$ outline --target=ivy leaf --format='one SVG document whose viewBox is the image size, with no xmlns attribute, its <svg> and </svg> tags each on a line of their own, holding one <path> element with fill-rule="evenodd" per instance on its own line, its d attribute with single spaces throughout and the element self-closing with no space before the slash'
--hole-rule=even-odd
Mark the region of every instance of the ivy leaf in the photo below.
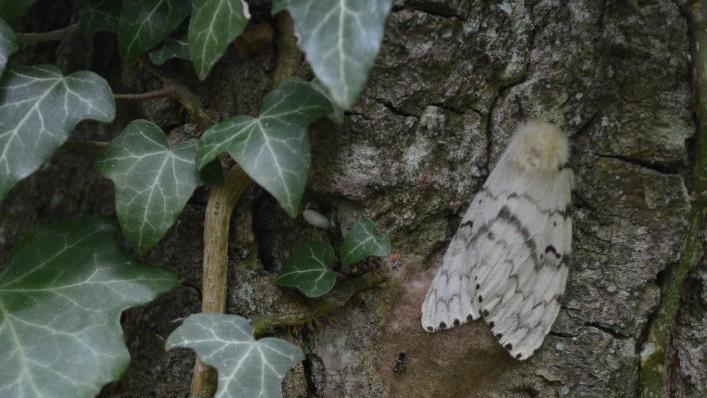
<svg viewBox="0 0 707 398">
<path fill-rule="evenodd" d="M 169 337 L 166 344 L 167 349 L 177 347 L 192 348 L 204 363 L 216 368 L 218 372 L 218 389 L 214 398 L 253 398 L 257 397 L 278 398 L 282 397 L 281 382 L 289 369 L 304 359 L 304 355 L 298 347 L 284 340 L 271 337 L 255 340 L 248 319 L 234 315 L 200 313 L 189 316 Z"/>
<path fill-rule="evenodd" d="M 189 14 L 191 9 L 191 0 L 124 0 L 118 30 L 118 42 L 121 55 L 125 62 L 132 62 L 140 55 L 146 52 L 160 43 L 175 29 L 176 29 Z"/>
<path fill-rule="evenodd" d="M 108 84 L 103 78 L 93 72 L 81 71 L 64 77 L 56 66 L 48 65 L 41 66 L 15 66 L 7 68 L 0 82 L 0 201 L 4 198 L 15 183 L 31 174 L 44 162 L 49 159 L 54 152 L 66 139 L 78 122 L 88 119 L 111 123 L 115 114 L 114 97 Z"/>
<path fill-rule="evenodd" d="M 170 59 L 177 59 L 190 60 L 188 42 L 183 38 L 167 38 L 161 47 L 149 53 L 150 60 L 156 65 L 162 65 Z"/>
<path fill-rule="evenodd" d="M 197 154 L 197 163 L 200 169 L 223 152 L 228 152 L 240 165 L 249 176 L 276 198 L 284 209 L 294 218 L 297 214 L 307 178 L 310 161 L 310 147 L 307 128 L 310 123 L 319 118 L 330 114 L 333 110 L 330 101 L 308 82 L 296 78 L 286 80 L 266 97 L 261 107 L 261 114 L 257 118 L 241 115 L 227 119 L 207 130 L 201 138 Z"/>
<path fill-rule="evenodd" d="M 242 0 L 194 0 L 192 15 L 190 22 L 188 36 L 191 59 L 200 80 L 204 80 L 213 66 L 221 57 L 229 45 L 244 29 L 250 16 L 248 5 Z"/>
<path fill-rule="evenodd" d="M 276 282 L 281 286 L 293 287 L 299 290 L 308 297 L 318 297 L 324 295 L 332 289 L 336 282 L 336 275 L 331 269 L 335 254 L 332 246 L 327 243 L 322 243 L 310 242 L 298 248 L 287 260 Z"/>
<path fill-rule="evenodd" d="M 4 19 L 9 25 L 14 26 L 18 22 L 19 18 L 23 17 L 29 10 L 36 0 L 4 0 L 0 2 L 0 18 Z"/>
<path fill-rule="evenodd" d="M 18 46 L 15 33 L 11 27 L 0 17 L 0 75 L 2 75 L 6 65 L 9 58 L 18 48 Z"/>
<path fill-rule="evenodd" d="M 271 10 L 271 15 L 275 15 L 287 9 L 287 4 L 288 0 L 273 0 Z"/>
<path fill-rule="evenodd" d="M 202 183 L 199 172 L 195 165 L 196 140 L 190 140 L 178 145 L 173 150 L 169 148 L 164 134 L 158 126 L 146 120 L 137 120 L 130 123 L 117 138 L 108 145 L 97 161 L 97 165 L 101 174 L 114 182 L 116 191 L 116 208 L 119 221 L 128 241 L 141 252 L 145 252 L 157 243 L 177 219 L 195 189 Z"/>
<path fill-rule="evenodd" d="M 109 32 L 116 33 L 118 30 L 122 3 L 118 0 L 85 0 L 84 13 L 81 21 L 84 32 L 88 33 L 103 32 Z"/>
<path fill-rule="evenodd" d="M 116 240 L 117 230 L 108 222 L 98 217 L 86 217 L 81 219 L 38 228 L 13 249 L 0 277 L 0 391 L 1 397 L 52 398 L 86 398 L 95 396 L 104 384 L 118 379 L 127 367 L 130 359 L 120 325 L 120 313 L 127 308 L 144 304 L 175 286 L 177 281 L 174 275 L 159 268 L 134 262 L 120 250 Z"/>
<path fill-rule="evenodd" d="M 326 96 L 329 100 L 332 105 L 332 112 L 326 117 L 333 122 L 338 125 L 343 125 L 345 121 L 345 115 L 344 110 L 340 106 L 335 103 L 330 93 L 324 84 L 318 79 L 311 80 L 311 82 L 314 87 L 322 93 L 322 95 Z"/>
<path fill-rule="evenodd" d="M 300 39 L 297 43 L 304 52 L 316 75 L 327 87 L 336 103 L 344 109 L 350 108 L 362 90 L 379 49 L 383 36 L 385 20 L 392 4 L 392 0 L 288 0 L 288 9 L 294 21 L 295 30 Z"/>
<path fill-rule="evenodd" d="M 367 218 L 362 218 L 355 223 L 345 237 L 340 248 L 340 252 L 342 263 L 346 265 L 354 263 L 370 256 L 385 257 L 390 253 L 391 247 L 390 241 L 388 235 L 384 233 L 376 233 L 377 226 L 374 222 Z"/>
</svg>

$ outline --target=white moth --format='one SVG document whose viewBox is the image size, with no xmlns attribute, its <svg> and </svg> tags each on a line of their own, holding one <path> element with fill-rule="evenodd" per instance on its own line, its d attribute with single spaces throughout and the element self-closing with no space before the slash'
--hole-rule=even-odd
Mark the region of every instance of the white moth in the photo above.
<svg viewBox="0 0 707 398">
<path fill-rule="evenodd" d="M 567 163 L 569 155 L 569 144 L 563 132 L 553 125 L 537 121 L 524 124 L 519 127 L 482 188 L 473 199 L 447 251 L 422 305 L 422 327 L 430 333 L 462 324 L 482 316 L 499 342 L 514 358 L 526 360 L 542 343 L 558 313 L 568 274 L 568 258 L 571 252 L 572 222 L 569 212 L 573 182 L 573 174 Z"/>
</svg>

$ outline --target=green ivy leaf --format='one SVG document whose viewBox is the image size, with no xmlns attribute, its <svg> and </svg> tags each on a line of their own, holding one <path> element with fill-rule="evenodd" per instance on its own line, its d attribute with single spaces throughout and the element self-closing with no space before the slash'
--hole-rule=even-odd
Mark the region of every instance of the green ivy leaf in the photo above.
<svg viewBox="0 0 707 398">
<path fill-rule="evenodd" d="M 390 241 L 388 235 L 384 233 L 376 233 L 377 226 L 374 222 L 367 218 L 362 218 L 355 223 L 345 237 L 340 248 L 340 255 L 343 264 L 348 265 L 362 260 L 370 256 L 385 257 L 390 253 L 391 247 Z"/>
<path fill-rule="evenodd" d="M 271 13 L 273 16 L 287 9 L 287 4 L 288 0 L 273 0 L 272 4 Z"/>
<path fill-rule="evenodd" d="M 242 0 L 194 0 L 192 15 L 190 22 L 188 36 L 191 59 L 200 80 L 204 80 L 213 66 L 222 56 L 231 42 L 243 31 L 250 16 L 248 5 Z"/>
<path fill-rule="evenodd" d="M 19 18 L 23 17 L 29 10 L 36 0 L 4 0 L 0 2 L 0 18 L 3 18 L 9 25 L 14 26 L 18 22 Z"/>
<path fill-rule="evenodd" d="M 127 308 L 144 304 L 175 286 L 177 281 L 174 275 L 159 268 L 134 262 L 120 250 L 116 240 L 116 228 L 106 221 L 96 217 L 86 217 L 81 219 L 38 228 L 14 248 L 0 277 L 0 391 L 1 397 L 52 398 L 86 398 L 95 396 L 104 384 L 118 379 L 127 367 L 130 359 L 120 325 L 120 313 Z"/>
<path fill-rule="evenodd" d="M 118 30 L 122 3 L 118 0 L 84 0 L 85 4 L 81 21 L 83 30 L 87 33 L 104 32 L 109 32 L 116 33 Z"/>
<path fill-rule="evenodd" d="M 332 112 L 326 117 L 338 125 L 343 125 L 345 121 L 345 117 L 344 110 L 340 106 L 336 104 L 326 86 L 318 79 L 311 80 L 313 86 L 322 93 L 322 95 L 326 96 L 329 100 L 332 105 Z"/>
<path fill-rule="evenodd" d="M 15 66 L 7 68 L 0 82 L 0 201 L 4 198 L 15 183 L 35 171 L 41 164 L 49 159 L 54 152 L 67 138 L 78 122 L 88 119 L 111 123 L 115 114 L 114 97 L 108 84 L 103 78 L 93 72 L 81 71 L 64 77 L 56 66 L 48 65 L 41 66 Z"/>
<path fill-rule="evenodd" d="M 18 46 L 15 33 L 11 27 L 0 17 L 0 76 L 3 73 L 6 66 L 9 58 L 18 48 Z"/>
<path fill-rule="evenodd" d="M 287 260 L 276 282 L 281 286 L 296 288 L 309 297 L 318 297 L 327 293 L 332 289 L 336 282 L 336 275 L 331 269 L 335 254 L 332 246 L 327 243 L 322 243 L 310 242 L 298 248 Z"/>
<path fill-rule="evenodd" d="M 197 154 L 197 163 L 200 169 L 223 152 L 228 152 L 240 165 L 249 176 L 276 198 L 284 209 L 294 218 L 297 214 L 307 178 L 310 161 L 310 146 L 307 131 L 308 125 L 315 120 L 332 112 L 332 107 L 329 101 L 308 82 L 296 78 L 286 80 L 266 97 L 261 107 L 261 114 L 257 118 L 241 115 L 227 119 L 207 130 L 201 138 Z"/>
<path fill-rule="evenodd" d="M 167 38 L 161 47 L 149 53 L 150 60 L 156 65 L 162 65 L 170 59 L 177 59 L 190 60 L 188 43 L 185 38 Z"/>
<path fill-rule="evenodd" d="M 160 43 L 175 29 L 176 29 L 189 14 L 191 9 L 191 0 L 125 0 L 122 9 L 118 31 L 118 42 L 121 55 L 125 62 L 132 62 L 140 55 L 146 52 Z"/>
<path fill-rule="evenodd" d="M 116 208 L 119 221 L 127 238 L 140 252 L 144 252 L 154 246 L 163 236 L 176 220 L 194 191 L 202 182 L 195 164 L 196 140 L 189 140 L 170 150 L 163 132 L 157 125 L 145 120 L 137 120 L 130 123 L 117 138 L 108 145 L 97 161 L 97 165 L 100 173 L 114 182 L 116 191 Z"/>
<path fill-rule="evenodd" d="M 176 347 L 192 348 L 204 363 L 216 368 L 218 372 L 218 389 L 214 398 L 254 398 L 259 397 L 282 398 L 281 383 L 288 370 L 305 358 L 302 351 L 296 346 L 284 340 L 271 337 L 255 340 L 248 319 L 234 315 L 200 313 L 189 316 L 169 337 L 166 344 L 168 349 Z"/>
<path fill-rule="evenodd" d="M 392 0 L 289 0 L 288 9 L 294 21 L 295 30 L 299 37 L 298 44 L 304 52 L 316 75 L 330 91 L 335 102 L 344 109 L 350 108 L 362 90 L 380 47 L 386 17 L 391 7 Z"/>
</svg>

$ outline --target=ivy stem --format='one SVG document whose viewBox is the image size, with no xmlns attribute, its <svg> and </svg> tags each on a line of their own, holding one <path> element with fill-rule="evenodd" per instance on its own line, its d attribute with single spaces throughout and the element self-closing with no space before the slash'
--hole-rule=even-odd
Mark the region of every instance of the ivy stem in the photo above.
<svg viewBox="0 0 707 398">
<path fill-rule="evenodd" d="M 707 66 L 703 61 L 707 55 L 707 10 L 702 2 L 696 1 L 686 9 L 691 29 L 693 69 L 692 77 L 697 106 L 696 117 L 696 148 L 691 167 L 692 171 L 690 190 L 693 197 L 692 208 L 688 220 L 689 224 L 684 238 L 681 256 L 675 265 L 666 270 L 667 277 L 661 287 L 661 297 L 659 306 L 649 326 L 648 334 L 641 353 L 641 398 L 657 398 L 670 396 L 675 393 L 670 388 L 671 365 L 669 353 L 680 302 L 684 289 L 685 281 L 690 273 L 703 257 L 703 246 L 702 235 L 707 214 Z"/>
<path fill-rule="evenodd" d="M 204 239 L 202 304 L 202 312 L 224 312 L 226 303 L 228 259 L 228 243 L 230 219 L 234 208 L 241 194 L 250 183 L 250 179 L 237 164 L 228 171 L 225 180 L 212 190 L 207 205 Z M 274 86 L 295 73 L 302 57 L 297 50 L 291 17 L 278 17 L 280 33 L 278 62 L 273 79 Z M 204 130 L 214 123 L 200 105 L 197 97 L 186 88 L 160 76 L 155 67 L 143 59 L 143 65 L 150 71 L 162 79 L 164 84 L 174 84 L 176 97 L 193 117 L 195 116 Z M 217 375 L 215 370 L 206 365 L 197 358 L 192 378 L 191 395 L 198 397 L 213 397 L 217 388 Z M 275 322 L 266 323 L 264 327 L 279 323 Z"/>
<path fill-rule="evenodd" d="M 240 196 L 250 183 L 250 179 L 240 167 L 236 166 L 228 171 L 222 183 L 218 185 L 211 191 L 207 205 L 204 229 L 204 243 L 202 287 L 202 313 L 224 313 L 225 309 L 227 289 L 228 253 L 229 230 L 232 213 Z M 212 397 L 216 391 L 217 383 L 215 370 L 206 365 L 197 358 L 195 365 L 191 388 L 191 395 L 198 397 Z"/>
<path fill-rule="evenodd" d="M 150 73 L 161 80 L 165 88 L 169 87 L 173 90 L 172 95 L 184 108 L 193 122 L 197 124 L 202 132 L 209 128 L 216 122 L 208 113 L 197 96 L 186 86 L 172 79 L 166 77 L 160 72 L 158 68 L 151 63 L 147 57 L 140 57 L 140 64 Z"/>
<path fill-rule="evenodd" d="M 171 85 L 167 85 L 163 87 L 163 88 L 142 93 L 128 94 L 114 94 L 114 98 L 118 100 L 138 100 L 136 101 L 165 97 L 174 96 L 176 89 Z"/>
<path fill-rule="evenodd" d="M 345 306 L 348 301 L 359 292 L 371 289 L 380 284 L 384 281 L 384 275 L 379 272 L 373 271 L 358 277 L 346 279 L 339 283 L 333 292 L 323 298 L 309 304 L 301 310 L 292 312 L 268 315 L 259 318 L 254 321 L 252 325 L 253 334 L 257 337 L 261 337 L 271 332 L 275 329 L 283 327 L 299 326 L 333 314 L 337 310 Z"/>
<path fill-rule="evenodd" d="M 280 34 L 277 41 L 278 53 L 278 63 L 274 72 L 273 79 L 273 86 L 277 86 L 283 80 L 294 75 L 301 64 L 303 57 L 297 46 L 297 41 L 294 32 L 293 20 L 288 12 L 280 12 L 277 17 L 278 29 Z"/>
<path fill-rule="evenodd" d="M 77 22 L 64 28 L 48 32 L 34 33 L 18 33 L 17 38 L 20 43 L 29 45 L 34 44 L 56 41 L 59 41 L 79 31 L 80 27 L 80 23 Z"/>
</svg>

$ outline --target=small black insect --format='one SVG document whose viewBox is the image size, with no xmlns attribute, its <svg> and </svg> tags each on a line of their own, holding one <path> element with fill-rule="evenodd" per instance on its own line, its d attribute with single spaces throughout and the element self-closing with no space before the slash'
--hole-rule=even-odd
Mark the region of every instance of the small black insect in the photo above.
<svg viewBox="0 0 707 398">
<path fill-rule="evenodd" d="M 393 370 L 394 373 L 398 373 L 403 372 L 409 360 L 405 352 L 400 352 L 397 357 L 394 363 Z"/>
</svg>

